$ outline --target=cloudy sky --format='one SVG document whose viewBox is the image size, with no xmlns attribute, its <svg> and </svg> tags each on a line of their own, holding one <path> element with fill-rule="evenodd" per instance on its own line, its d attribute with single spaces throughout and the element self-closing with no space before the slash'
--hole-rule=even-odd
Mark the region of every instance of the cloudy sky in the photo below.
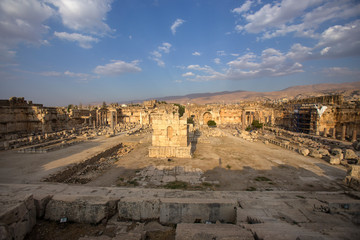
<svg viewBox="0 0 360 240">
<path fill-rule="evenodd" d="M 14 96 L 22 96 L 29 100 L 51 106 L 106 101 L 113 102 L 192 93 L 241 90 L 262 91 L 280 90 L 290 86 L 330 82 L 334 83 L 360 81 L 360 2 L 355 0 L 282 0 L 274 1 L 256 0 L 252 1 L 230 0 L 0 0 L 0 98 L 5 99 Z"/>
</svg>

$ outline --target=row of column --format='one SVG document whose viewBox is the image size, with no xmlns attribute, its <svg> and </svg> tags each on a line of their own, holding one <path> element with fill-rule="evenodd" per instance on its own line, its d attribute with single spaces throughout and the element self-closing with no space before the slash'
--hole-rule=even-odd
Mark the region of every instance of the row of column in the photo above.
<svg viewBox="0 0 360 240">
<path fill-rule="evenodd" d="M 345 141 L 346 137 L 346 125 L 342 125 L 341 134 L 341 140 L 344 141 Z M 355 128 L 354 127 L 352 134 L 352 136 L 351 141 L 353 142 L 357 140 L 357 132 Z M 336 139 L 336 129 L 335 127 L 330 129 L 332 129 L 332 132 L 331 137 L 334 139 Z M 326 138 L 328 134 L 329 133 L 327 128 L 324 128 L 324 132 L 323 134 Z"/>
</svg>

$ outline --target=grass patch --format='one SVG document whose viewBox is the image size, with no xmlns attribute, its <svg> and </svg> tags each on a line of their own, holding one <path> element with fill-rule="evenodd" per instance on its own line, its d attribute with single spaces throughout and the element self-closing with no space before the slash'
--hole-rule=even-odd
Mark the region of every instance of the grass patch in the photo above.
<svg viewBox="0 0 360 240">
<path fill-rule="evenodd" d="M 164 188 L 171 189 L 187 189 L 188 187 L 188 183 L 181 181 L 174 181 L 170 182 L 165 185 L 164 184 Z"/>
<path fill-rule="evenodd" d="M 254 187 L 249 187 L 244 190 L 246 191 L 256 191 L 256 188 Z"/>
<path fill-rule="evenodd" d="M 305 197 L 300 195 L 296 195 L 296 197 L 303 199 L 305 199 Z"/>
<path fill-rule="evenodd" d="M 139 182 L 138 184 L 137 180 L 131 180 L 127 181 L 127 184 L 135 186 L 139 186 Z"/>
<path fill-rule="evenodd" d="M 207 182 L 202 182 L 202 186 L 207 187 L 212 187 L 212 184 Z"/>
<path fill-rule="evenodd" d="M 228 164 L 227 163 L 226 167 L 229 171 L 231 168 L 232 167 Z"/>
<path fill-rule="evenodd" d="M 268 178 L 263 176 L 259 176 L 257 177 L 253 180 L 258 181 L 269 181 L 270 183 L 271 179 Z"/>
</svg>

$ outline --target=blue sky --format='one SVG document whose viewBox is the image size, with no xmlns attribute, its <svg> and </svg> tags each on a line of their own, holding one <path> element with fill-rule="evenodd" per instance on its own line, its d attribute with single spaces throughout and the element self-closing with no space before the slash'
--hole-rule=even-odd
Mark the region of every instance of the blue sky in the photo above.
<svg viewBox="0 0 360 240">
<path fill-rule="evenodd" d="M 267 91 L 280 90 L 290 86 L 331 82 L 335 83 L 360 81 L 360 2 L 353 0 L 284 0 L 274 1 L 256 0 L 252 1 L 228 0 L 0 0 L 0 99 L 6 99 L 12 96 L 23 97 L 49 106 L 97 102 L 116 102 L 201 92 L 232 91 L 236 90 Z"/>
</svg>

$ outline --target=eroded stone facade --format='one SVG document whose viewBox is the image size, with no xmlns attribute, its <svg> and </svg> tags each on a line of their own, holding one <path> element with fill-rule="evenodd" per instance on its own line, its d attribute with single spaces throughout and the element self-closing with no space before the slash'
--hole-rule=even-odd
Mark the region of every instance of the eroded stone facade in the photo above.
<svg viewBox="0 0 360 240">
<path fill-rule="evenodd" d="M 179 118 L 179 114 L 176 108 L 170 107 L 172 108 L 167 108 L 159 109 L 158 112 L 151 115 L 153 132 L 152 137 L 152 145 L 149 149 L 149 157 L 166 158 L 170 157 L 185 158 L 191 158 L 191 146 L 188 141 L 188 135 L 187 116 L 185 115 Z"/>
</svg>

